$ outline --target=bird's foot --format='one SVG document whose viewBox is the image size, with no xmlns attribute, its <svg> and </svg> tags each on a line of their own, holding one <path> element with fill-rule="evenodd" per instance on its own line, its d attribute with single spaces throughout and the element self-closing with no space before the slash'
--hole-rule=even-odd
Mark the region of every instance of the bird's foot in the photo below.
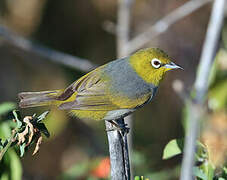
<svg viewBox="0 0 227 180">
<path fill-rule="evenodd" d="M 113 120 L 109 120 L 111 121 L 107 121 L 109 122 L 114 126 L 110 127 L 109 127 L 105 130 L 108 131 L 115 131 L 115 130 L 119 131 L 123 134 L 125 134 L 129 133 L 130 128 L 126 126 L 128 126 L 128 124 L 119 123 Z"/>
</svg>

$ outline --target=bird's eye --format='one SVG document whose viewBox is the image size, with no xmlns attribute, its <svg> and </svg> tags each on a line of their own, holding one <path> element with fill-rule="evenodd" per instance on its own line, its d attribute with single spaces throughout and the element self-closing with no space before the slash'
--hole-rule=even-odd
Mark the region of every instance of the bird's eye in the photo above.
<svg viewBox="0 0 227 180">
<path fill-rule="evenodd" d="M 155 68 L 157 69 L 160 68 L 161 65 L 161 61 L 155 58 L 151 60 L 151 65 Z"/>
</svg>

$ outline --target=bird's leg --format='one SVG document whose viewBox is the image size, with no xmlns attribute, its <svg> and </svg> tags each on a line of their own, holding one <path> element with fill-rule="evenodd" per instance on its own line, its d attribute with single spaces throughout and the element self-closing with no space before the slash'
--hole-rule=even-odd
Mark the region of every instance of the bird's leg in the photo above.
<svg viewBox="0 0 227 180">
<path fill-rule="evenodd" d="M 106 129 L 106 131 L 112 131 L 117 130 L 121 132 L 123 134 L 127 134 L 128 133 L 130 128 L 127 127 L 127 124 L 119 122 L 118 120 L 110 120 L 107 122 L 110 122 L 113 126 L 110 128 Z"/>
</svg>

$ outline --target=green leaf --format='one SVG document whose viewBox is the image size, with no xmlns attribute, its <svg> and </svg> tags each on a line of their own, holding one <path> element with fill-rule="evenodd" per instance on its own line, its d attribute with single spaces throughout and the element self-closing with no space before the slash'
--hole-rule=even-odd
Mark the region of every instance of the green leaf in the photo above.
<svg viewBox="0 0 227 180">
<path fill-rule="evenodd" d="M 4 122 L 0 124 L 0 137 L 4 139 L 5 139 L 9 138 L 11 134 L 11 130 L 8 123 L 6 122 Z"/>
<path fill-rule="evenodd" d="M 223 167 L 223 171 L 227 176 L 227 167 Z"/>
<path fill-rule="evenodd" d="M 25 150 L 26 143 L 23 143 L 23 144 L 19 146 L 20 150 L 20 157 L 23 157 Z"/>
<path fill-rule="evenodd" d="M 207 176 L 206 176 L 202 170 L 198 167 L 194 167 L 193 170 L 193 174 L 197 177 L 198 177 L 203 180 L 208 180 Z"/>
<path fill-rule="evenodd" d="M 140 177 L 139 176 L 135 176 L 134 180 L 140 180 Z"/>
<path fill-rule="evenodd" d="M 222 170 L 222 172 L 219 178 L 217 179 L 220 180 L 226 180 L 227 178 L 227 167 L 223 167 Z"/>
<path fill-rule="evenodd" d="M 202 161 L 203 161 L 203 162 L 207 160 L 208 161 L 209 160 L 209 156 L 206 146 L 199 141 L 198 140 L 196 146 L 197 144 L 197 153 L 196 154 L 197 160 Z"/>
<path fill-rule="evenodd" d="M 21 180 L 22 178 L 22 166 L 20 160 L 18 156 L 14 150 L 10 150 L 9 152 L 10 156 L 10 170 L 11 180 Z"/>
<path fill-rule="evenodd" d="M 18 110 L 14 110 L 13 113 L 14 116 L 17 123 L 17 128 L 21 128 L 23 123 L 22 124 L 20 113 Z"/>
<path fill-rule="evenodd" d="M 9 175 L 7 172 L 3 172 L 0 177 L 1 180 L 10 180 Z"/>
<path fill-rule="evenodd" d="M 132 159 L 132 164 L 136 167 L 137 166 L 141 166 L 146 163 L 146 158 L 144 154 L 139 151 L 135 151 L 135 149 L 132 153 L 132 156 L 131 161 Z"/>
<path fill-rule="evenodd" d="M 135 176 L 134 180 L 150 180 L 148 178 L 144 178 L 144 176 Z"/>
<path fill-rule="evenodd" d="M 4 167 L 4 169 L 2 172 L 0 169 L 0 179 L 3 180 L 3 179 L 8 180 L 21 180 L 22 178 L 22 166 L 19 158 L 17 154 L 14 149 L 8 149 L 8 150 L 5 154 L 3 158 L 3 161 L 0 162 L 3 163 L 1 167 Z"/>
<path fill-rule="evenodd" d="M 212 165 L 212 164 L 209 163 L 208 168 L 208 172 L 207 177 L 208 175 L 208 180 L 212 179 L 211 180 L 213 179 L 215 174 L 214 173 L 215 169 Z"/>
<path fill-rule="evenodd" d="M 162 159 L 168 159 L 172 157 L 182 153 L 183 151 L 183 140 L 181 139 L 174 139 L 170 141 L 165 147 L 163 153 Z"/>
<path fill-rule="evenodd" d="M 209 107 L 214 110 L 225 109 L 227 105 L 227 90 L 226 92 L 227 86 L 227 81 L 226 79 L 221 81 L 210 90 L 209 95 Z"/>
<path fill-rule="evenodd" d="M 8 140 L 6 139 L 4 142 L 1 138 L 0 141 L 0 151 L 8 144 Z"/>
<path fill-rule="evenodd" d="M 89 161 L 86 161 L 82 162 L 78 164 L 73 165 L 72 167 L 67 170 L 62 174 L 60 179 L 66 180 L 71 179 L 79 179 L 79 177 L 85 176 L 90 170 L 90 163 Z"/>
<path fill-rule="evenodd" d="M 0 104 L 0 115 L 4 114 L 10 111 L 11 111 L 16 108 L 16 107 L 15 103 L 10 102 L 7 102 Z"/>
</svg>

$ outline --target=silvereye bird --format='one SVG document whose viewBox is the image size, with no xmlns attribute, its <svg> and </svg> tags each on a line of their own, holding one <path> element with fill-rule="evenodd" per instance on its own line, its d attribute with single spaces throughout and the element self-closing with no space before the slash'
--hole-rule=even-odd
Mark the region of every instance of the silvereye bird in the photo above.
<svg viewBox="0 0 227 180">
<path fill-rule="evenodd" d="M 99 120 L 113 120 L 123 118 L 149 102 L 150 102 L 156 93 L 160 82 L 163 78 L 167 71 L 174 69 L 182 69 L 181 67 L 172 62 L 170 57 L 163 51 L 157 48 L 148 48 L 138 51 L 130 56 L 116 60 L 101 66 L 88 73 L 80 78 L 65 89 L 49 91 L 33 92 L 23 92 L 19 94 L 20 101 L 19 106 L 23 108 L 48 105 L 55 105 L 62 110 L 68 110 L 79 118 Z"/>
</svg>

